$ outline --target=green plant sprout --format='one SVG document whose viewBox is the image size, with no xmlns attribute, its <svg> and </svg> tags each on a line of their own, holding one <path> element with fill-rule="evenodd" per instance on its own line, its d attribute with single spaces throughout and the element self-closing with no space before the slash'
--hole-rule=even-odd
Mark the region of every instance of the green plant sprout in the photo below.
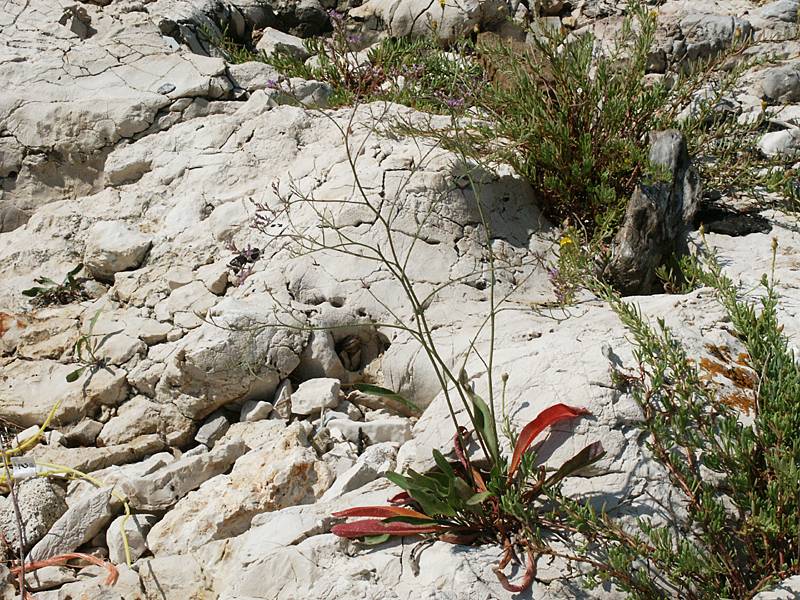
<svg viewBox="0 0 800 600">
<path fill-rule="evenodd" d="M 46 277 L 39 277 L 34 280 L 37 286 L 23 290 L 22 295 L 31 298 L 31 303 L 40 307 L 52 305 L 62 305 L 86 299 L 88 297 L 83 287 L 83 282 L 75 277 L 84 267 L 81 263 L 67 273 L 64 279 L 60 284 Z"/>
</svg>

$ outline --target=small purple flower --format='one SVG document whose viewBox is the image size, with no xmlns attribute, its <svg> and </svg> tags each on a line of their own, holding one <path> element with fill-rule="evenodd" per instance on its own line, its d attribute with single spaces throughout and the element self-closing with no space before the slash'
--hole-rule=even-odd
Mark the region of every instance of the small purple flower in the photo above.
<svg viewBox="0 0 800 600">
<path fill-rule="evenodd" d="M 355 46 L 360 45 L 363 41 L 363 36 L 359 34 L 352 34 L 347 37 L 347 41 L 351 46 Z"/>
<path fill-rule="evenodd" d="M 268 79 L 265 85 L 267 87 L 266 88 L 275 90 L 279 89 L 280 85 L 278 81 L 274 79 Z"/>
<path fill-rule="evenodd" d="M 461 108 L 464 106 L 464 98 L 451 98 L 453 97 L 445 99 L 445 103 L 448 107 L 452 109 Z"/>
<path fill-rule="evenodd" d="M 334 23 L 336 25 L 343 23 L 344 19 L 344 14 L 339 12 L 334 9 L 328 9 L 327 13 L 329 17 Z"/>
</svg>

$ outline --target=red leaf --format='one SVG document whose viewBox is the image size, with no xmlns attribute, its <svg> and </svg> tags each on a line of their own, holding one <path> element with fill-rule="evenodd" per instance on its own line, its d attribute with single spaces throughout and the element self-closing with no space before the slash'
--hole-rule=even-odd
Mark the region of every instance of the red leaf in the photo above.
<svg viewBox="0 0 800 600">
<path fill-rule="evenodd" d="M 467 460 L 465 451 L 463 446 L 462 441 L 468 439 L 469 433 L 465 427 L 460 426 L 457 431 L 453 439 L 455 453 L 458 459 L 467 473 L 471 473 L 474 484 L 479 492 L 487 491 L 486 485 L 481 475 L 478 470 L 471 466 Z"/>
<path fill-rule="evenodd" d="M 493 569 L 502 587 L 507 591 L 514 593 L 519 593 L 528 589 L 531 585 L 536 572 L 536 560 L 531 551 L 528 549 L 525 570 L 520 584 L 512 584 L 502 570 L 509 560 L 503 560 L 498 566 Z"/>
<path fill-rule="evenodd" d="M 333 517 L 379 517 L 383 518 L 400 517 L 409 517 L 432 520 L 428 515 L 409 508 L 394 506 L 367 506 L 363 507 L 355 507 L 333 513 Z"/>
<path fill-rule="evenodd" d="M 31 572 L 46 567 L 65 564 L 72 559 L 80 559 L 93 564 L 107 569 L 108 574 L 104 582 L 105 585 L 111 586 L 115 584 L 119 575 L 118 569 L 111 563 L 94 556 L 82 553 L 74 552 L 59 555 L 46 559 L 27 563 L 24 568 L 26 573 Z M 12 574 L 16 575 L 21 571 L 22 567 L 18 566 L 10 569 Z"/>
<path fill-rule="evenodd" d="M 508 473 L 508 479 L 511 480 L 521 461 L 524 454 L 532 444 L 536 437 L 547 427 L 563 420 L 585 415 L 591 414 L 588 410 L 581 408 L 575 408 L 559 403 L 544 410 L 532 421 L 526 425 L 520 433 L 512 458 Z"/>
<path fill-rule="evenodd" d="M 445 531 L 447 528 L 440 525 L 418 525 L 400 522 L 385 523 L 384 521 L 377 519 L 366 519 L 337 525 L 331 527 L 331 533 L 344 538 L 357 538 L 361 537 L 387 534 L 395 536 L 408 536 L 429 533 L 435 533 Z"/>
<path fill-rule="evenodd" d="M 470 545 L 478 539 L 478 534 L 474 533 L 447 533 L 440 536 L 438 540 L 448 543 L 458 545 Z"/>
<path fill-rule="evenodd" d="M 388 498 L 388 502 L 393 505 L 398 506 L 408 505 L 414 501 L 412 497 L 406 492 L 401 492 L 389 499 Z"/>
</svg>

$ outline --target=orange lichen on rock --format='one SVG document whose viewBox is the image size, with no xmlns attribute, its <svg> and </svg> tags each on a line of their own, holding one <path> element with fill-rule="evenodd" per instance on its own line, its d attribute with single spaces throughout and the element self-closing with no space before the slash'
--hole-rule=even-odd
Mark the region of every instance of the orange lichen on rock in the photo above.
<svg viewBox="0 0 800 600">
<path fill-rule="evenodd" d="M 746 352 L 740 353 L 735 361 L 727 347 L 707 344 L 706 348 L 716 360 L 704 357 L 700 359 L 699 366 L 705 373 L 703 379 L 710 382 L 714 381 L 715 377 L 721 377 L 728 381 L 736 389 L 729 393 L 720 394 L 721 400 L 726 404 L 735 408 L 748 412 L 753 410 L 755 402 L 755 393 L 758 383 L 758 377 L 749 365 L 749 356 Z"/>
</svg>

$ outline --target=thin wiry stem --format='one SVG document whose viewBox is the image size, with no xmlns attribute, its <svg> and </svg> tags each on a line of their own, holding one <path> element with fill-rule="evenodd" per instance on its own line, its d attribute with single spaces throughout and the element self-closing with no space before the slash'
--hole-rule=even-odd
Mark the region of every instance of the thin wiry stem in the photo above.
<svg viewBox="0 0 800 600">
<path fill-rule="evenodd" d="M 13 508 L 15 519 L 15 524 L 17 531 L 17 538 L 19 549 L 20 568 L 18 574 L 18 583 L 20 596 L 24 598 L 27 594 L 25 581 L 26 539 L 22 517 L 16 491 L 16 481 L 12 475 L 12 471 L 4 438 L 0 435 L 0 448 L 2 451 L 2 458 L 5 477 L 9 487 L 9 497 Z"/>
</svg>

